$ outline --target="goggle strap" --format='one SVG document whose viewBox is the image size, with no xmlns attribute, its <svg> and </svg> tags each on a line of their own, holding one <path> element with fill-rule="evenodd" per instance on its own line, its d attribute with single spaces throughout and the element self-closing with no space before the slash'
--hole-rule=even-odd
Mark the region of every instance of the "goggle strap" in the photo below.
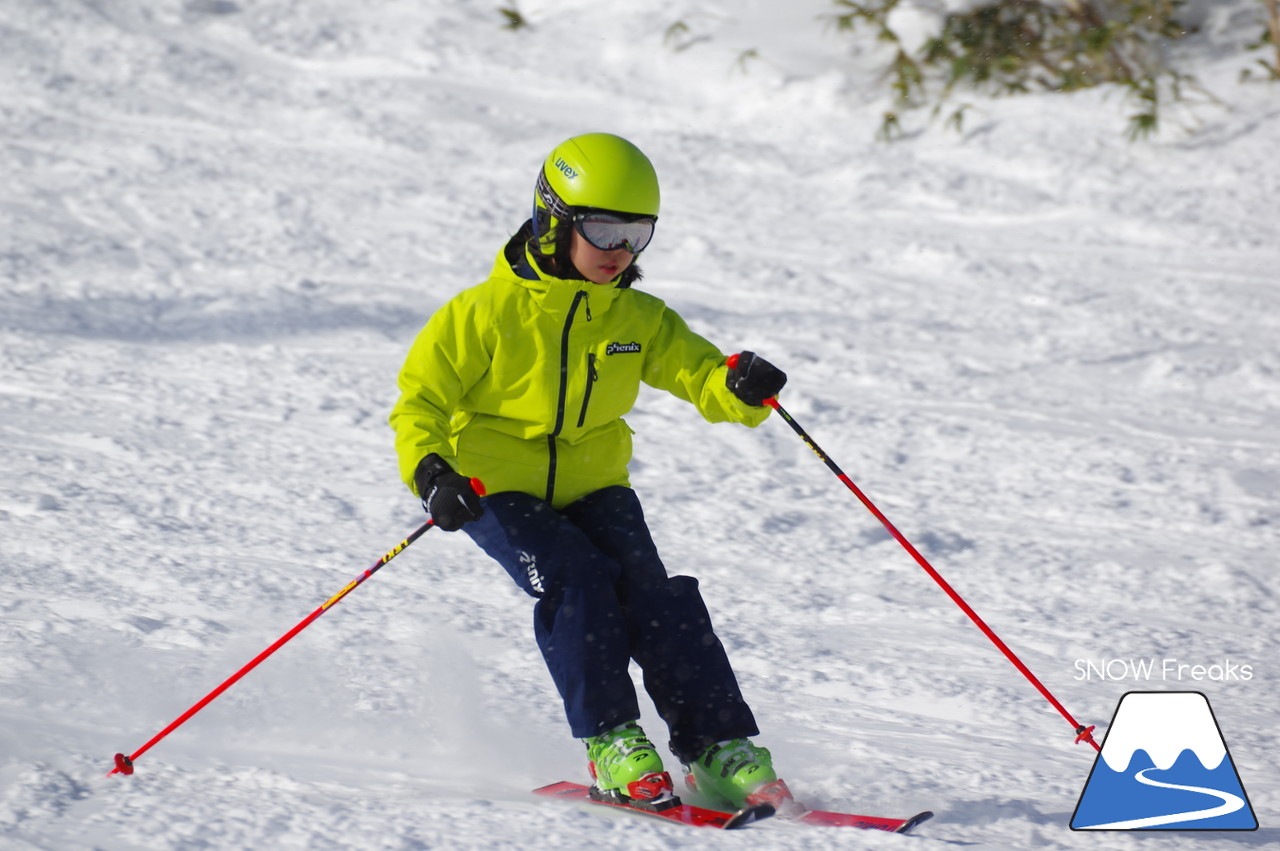
<svg viewBox="0 0 1280 851">
<path fill-rule="evenodd" d="M 548 181 L 544 170 L 540 170 L 536 186 L 536 192 L 552 217 L 561 220 L 568 220 L 571 216 L 571 210 L 558 195 Z"/>
</svg>

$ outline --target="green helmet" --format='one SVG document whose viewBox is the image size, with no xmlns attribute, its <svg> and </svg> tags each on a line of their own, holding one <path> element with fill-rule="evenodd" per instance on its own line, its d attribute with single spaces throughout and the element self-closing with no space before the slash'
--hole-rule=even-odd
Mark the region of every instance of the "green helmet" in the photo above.
<svg viewBox="0 0 1280 851">
<path fill-rule="evenodd" d="M 573 208 L 593 208 L 656 218 L 659 212 L 660 194 L 656 172 L 648 158 L 631 142 L 613 134 L 593 133 L 573 137 L 558 145 L 548 156 L 538 176 L 533 207 L 533 229 L 539 251 L 544 254 L 554 254 L 558 226 L 570 218 Z"/>
</svg>

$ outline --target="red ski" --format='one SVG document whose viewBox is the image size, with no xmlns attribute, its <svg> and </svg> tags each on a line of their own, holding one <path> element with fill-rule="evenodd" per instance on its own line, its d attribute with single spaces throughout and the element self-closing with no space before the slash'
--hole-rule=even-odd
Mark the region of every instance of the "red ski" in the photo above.
<svg viewBox="0 0 1280 851">
<path fill-rule="evenodd" d="M 928 810 L 907 818 L 881 817 L 806 809 L 806 813 L 791 820 L 803 824 L 828 827 L 848 827 L 878 830 L 899 833 L 907 833 L 915 827 L 933 817 L 933 813 Z"/>
<path fill-rule="evenodd" d="M 726 829 L 740 828 L 774 815 L 774 808 L 768 804 L 749 807 L 734 813 L 681 803 L 677 797 L 669 800 L 666 809 L 658 809 L 638 801 L 618 803 L 590 798 L 590 787 L 575 782 L 564 781 L 533 790 L 538 795 L 586 802 L 658 817 L 692 826 Z M 926 811 L 907 818 L 880 817 L 806 809 L 802 815 L 780 821 L 823 827 L 847 827 L 905 833 L 934 816 L 932 812 Z"/>
<path fill-rule="evenodd" d="M 734 813 L 720 811 L 682 803 L 679 798 L 673 797 L 655 803 L 633 800 L 624 803 L 591 798 L 590 787 L 577 783 L 563 781 L 533 790 L 536 795 L 580 801 L 651 816 L 691 826 L 721 829 L 737 829 L 773 815 L 775 810 L 769 803 L 746 807 Z"/>
</svg>

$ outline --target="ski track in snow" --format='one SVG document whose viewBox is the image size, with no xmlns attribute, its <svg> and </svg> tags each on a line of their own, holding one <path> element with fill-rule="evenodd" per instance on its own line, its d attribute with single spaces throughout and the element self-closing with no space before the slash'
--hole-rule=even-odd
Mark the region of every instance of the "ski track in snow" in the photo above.
<svg viewBox="0 0 1280 851">
<path fill-rule="evenodd" d="M 1197 41 L 1201 84 L 1223 102 L 1175 108 L 1157 140 L 1125 142 L 1121 99 L 1101 92 L 995 100 L 975 96 L 964 135 L 937 128 L 890 146 L 873 141 L 886 101 L 873 81 L 881 59 L 813 21 L 829 4 L 671 0 L 643 10 L 572 0 L 520 3 L 533 28 L 509 34 L 491 7 L 445 2 L 13 0 L 0 9 L 0 534 L 0 846 L 17 849 L 254 848 L 737 847 L 742 839 L 536 802 L 529 789 L 585 773 L 531 640 L 528 601 L 462 536 L 432 532 L 138 762 L 136 776 L 104 778 L 114 751 L 133 751 L 420 524 L 420 508 L 398 482 L 386 418 L 407 344 L 436 305 L 483 276 L 500 244 L 526 215 L 540 157 L 569 134 L 605 128 L 631 136 L 653 157 L 663 183 L 663 215 L 643 283 L 727 351 L 750 347 L 789 371 L 784 405 L 1081 721 L 1103 725 L 1126 690 L 1193 687 L 1209 695 L 1262 828 L 1232 842 L 1278 847 L 1276 550 L 1280 497 L 1280 312 L 1275 88 L 1235 82 L 1245 57 L 1226 48 L 1257 36 L 1251 1 L 1221 2 Z M 791 786 L 813 806 L 895 816 L 934 809 L 915 842 L 1015 848 L 1140 848 L 1141 835 L 1077 835 L 1066 827 L 1094 756 L 777 417 L 756 430 L 706 425 L 680 401 L 647 392 L 629 421 L 637 431 L 634 478 L 669 570 L 697 575 L 769 745 Z M 1253 665 L 1251 681 L 1078 681 L 1074 660 L 1135 657 Z M 766 848 L 902 847 L 903 837 L 762 826 L 754 830 Z M 1171 834 L 1161 848 L 1207 848 L 1194 834 Z"/>
</svg>

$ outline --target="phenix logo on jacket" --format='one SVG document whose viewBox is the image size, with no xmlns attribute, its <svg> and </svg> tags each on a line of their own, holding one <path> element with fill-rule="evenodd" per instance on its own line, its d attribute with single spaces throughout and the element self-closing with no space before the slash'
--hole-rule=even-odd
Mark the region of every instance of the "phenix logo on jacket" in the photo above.
<svg viewBox="0 0 1280 851">
<path fill-rule="evenodd" d="M 622 418 L 634 406 L 642 382 L 692 403 L 706 420 L 759 425 L 771 409 L 745 405 L 727 389 L 725 356 L 654 296 L 634 289 L 549 277 L 533 263 L 530 277 L 522 277 L 514 268 L 526 269 L 524 244 L 519 233 L 498 256 L 487 280 L 458 294 L 434 313 L 411 347 L 399 377 L 401 395 L 390 416 L 402 478 L 412 489 L 415 467 L 424 456 L 436 452 L 460 473 L 481 479 L 490 494 L 515 490 L 543 497 L 559 509 L 602 487 L 630 484 L 627 468 L 632 452 L 631 430 Z"/>
</svg>

